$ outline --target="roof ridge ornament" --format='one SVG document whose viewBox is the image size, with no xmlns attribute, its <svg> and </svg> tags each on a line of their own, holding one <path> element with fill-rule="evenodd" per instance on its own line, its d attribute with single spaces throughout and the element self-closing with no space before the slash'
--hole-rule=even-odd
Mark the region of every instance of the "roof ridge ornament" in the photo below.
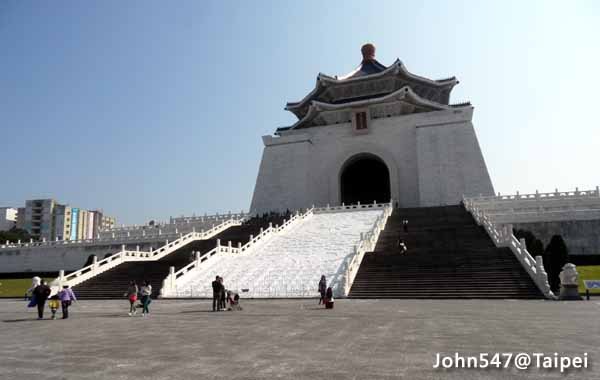
<svg viewBox="0 0 600 380">
<path fill-rule="evenodd" d="M 361 48 L 361 53 L 363 58 L 362 62 L 371 61 L 371 60 L 375 60 L 375 56 L 376 48 L 372 43 L 365 43 Z"/>
</svg>

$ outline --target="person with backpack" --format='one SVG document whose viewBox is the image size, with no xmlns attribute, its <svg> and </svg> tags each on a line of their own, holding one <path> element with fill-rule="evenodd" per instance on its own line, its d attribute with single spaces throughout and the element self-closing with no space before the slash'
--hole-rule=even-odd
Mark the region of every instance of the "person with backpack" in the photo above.
<svg viewBox="0 0 600 380">
<path fill-rule="evenodd" d="M 51 289 L 47 285 L 46 281 L 41 281 L 40 285 L 35 288 L 32 293 L 35 298 L 37 306 L 38 314 L 38 320 L 43 319 L 44 310 L 46 302 L 51 293 Z"/>
</svg>

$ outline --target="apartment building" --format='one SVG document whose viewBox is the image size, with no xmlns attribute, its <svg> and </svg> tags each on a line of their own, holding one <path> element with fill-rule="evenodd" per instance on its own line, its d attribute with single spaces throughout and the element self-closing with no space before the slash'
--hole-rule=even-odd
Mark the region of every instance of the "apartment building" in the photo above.
<svg viewBox="0 0 600 380">
<path fill-rule="evenodd" d="M 74 240 L 91 239 L 96 238 L 101 231 L 114 227 L 116 222 L 115 218 L 104 215 L 102 211 L 96 210 L 91 211 L 66 205 L 60 204 L 52 199 L 37 199 L 35 200 L 27 200 L 22 213 L 20 209 L 16 212 L 16 224 L 29 232 L 32 237 L 36 240 Z"/>
</svg>

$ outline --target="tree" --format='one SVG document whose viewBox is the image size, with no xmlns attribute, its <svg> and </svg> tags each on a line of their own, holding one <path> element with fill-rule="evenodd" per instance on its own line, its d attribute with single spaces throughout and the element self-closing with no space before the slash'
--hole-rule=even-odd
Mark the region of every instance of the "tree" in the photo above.
<svg viewBox="0 0 600 380">
<path fill-rule="evenodd" d="M 527 230 L 517 230 L 513 232 L 515 236 L 518 239 L 524 238 L 525 239 L 528 252 L 535 258 L 537 256 L 544 256 L 544 247 L 542 241 L 537 238 L 533 233 Z"/>
<path fill-rule="evenodd" d="M 559 290 L 560 284 L 559 275 L 563 267 L 568 261 L 568 249 L 561 235 L 553 235 L 544 252 L 544 263 L 545 269 L 548 275 L 548 279 L 550 286 L 553 291 Z"/>
<path fill-rule="evenodd" d="M 12 243 L 16 243 L 20 240 L 22 242 L 30 242 L 31 237 L 27 231 L 22 229 L 18 229 L 14 226 L 11 230 L 7 231 L 0 231 L 0 244 L 4 244 L 7 240 Z"/>
</svg>

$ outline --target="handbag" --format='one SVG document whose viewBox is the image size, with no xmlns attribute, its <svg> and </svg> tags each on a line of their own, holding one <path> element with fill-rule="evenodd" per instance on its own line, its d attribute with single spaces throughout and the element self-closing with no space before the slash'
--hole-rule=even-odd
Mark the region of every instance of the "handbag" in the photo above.
<svg viewBox="0 0 600 380">
<path fill-rule="evenodd" d="M 27 307 L 29 307 L 29 308 L 37 306 L 37 300 L 35 295 L 32 295 L 32 296 L 29 303 L 28 303 Z"/>
</svg>

